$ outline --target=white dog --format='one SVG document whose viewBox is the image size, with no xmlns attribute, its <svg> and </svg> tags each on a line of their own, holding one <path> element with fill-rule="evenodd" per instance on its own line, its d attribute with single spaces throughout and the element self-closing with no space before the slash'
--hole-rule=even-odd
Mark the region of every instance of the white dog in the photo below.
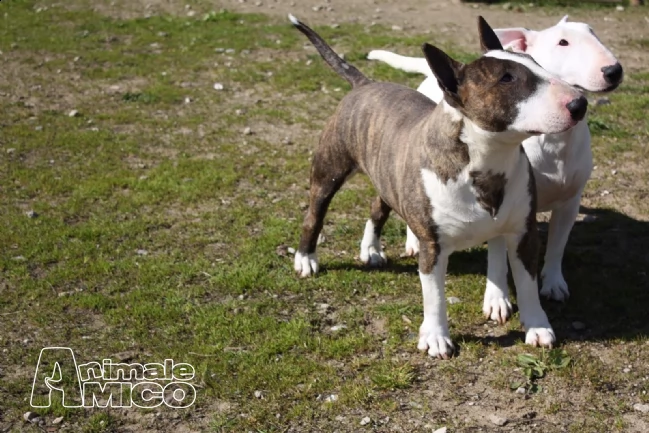
<svg viewBox="0 0 649 433">
<path fill-rule="evenodd" d="M 585 118 L 571 130 L 556 134 L 541 134 L 524 140 L 523 145 L 533 167 L 536 182 L 538 202 L 537 212 L 552 211 L 545 262 L 542 272 L 542 285 L 541 294 L 554 300 L 563 301 L 570 295 L 562 273 L 562 258 L 569 234 L 578 213 L 581 195 L 592 170 L 592 155 L 590 145 L 590 133 Z M 594 92 L 604 92 L 614 90 L 623 80 L 623 70 L 616 58 L 600 41 L 586 23 L 568 22 L 566 16 L 556 25 L 540 32 L 521 28 L 496 29 L 495 32 L 505 48 L 515 52 L 528 53 L 539 65 L 559 78 L 583 90 Z M 507 256 L 504 238 L 500 237 L 488 241 L 488 277 L 483 310 L 486 316 L 501 323 L 507 320 L 512 313 L 507 284 Z M 424 74 L 428 76 L 417 90 L 438 103 L 442 100 L 443 94 L 425 59 L 401 56 L 387 51 L 377 50 L 369 52 L 368 59 L 380 60 L 405 71 Z M 409 256 L 419 253 L 419 242 L 409 227 L 407 231 L 406 251 Z"/>
</svg>

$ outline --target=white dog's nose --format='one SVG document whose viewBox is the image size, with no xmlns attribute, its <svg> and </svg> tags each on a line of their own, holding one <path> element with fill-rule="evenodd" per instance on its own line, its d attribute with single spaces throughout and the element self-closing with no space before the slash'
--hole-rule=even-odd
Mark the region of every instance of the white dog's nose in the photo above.
<svg viewBox="0 0 649 433">
<path fill-rule="evenodd" d="M 587 99 L 582 95 L 574 99 L 567 104 L 566 103 L 566 107 L 570 113 L 572 119 L 576 121 L 581 121 L 584 117 L 586 113 L 587 109 L 588 103 Z"/>
<path fill-rule="evenodd" d="M 613 65 L 602 67 L 602 71 L 605 79 L 609 84 L 618 84 L 621 80 L 623 73 L 623 68 L 619 62 Z"/>
</svg>

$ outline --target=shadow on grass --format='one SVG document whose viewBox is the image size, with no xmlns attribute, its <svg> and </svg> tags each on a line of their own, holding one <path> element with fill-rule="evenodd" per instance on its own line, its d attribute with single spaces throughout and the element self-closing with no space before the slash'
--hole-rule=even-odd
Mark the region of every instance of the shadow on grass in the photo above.
<svg viewBox="0 0 649 433">
<path fill-rule="evenodd" d="M 573 228 L 564 258 L 563 271 L 572 295 L 565 304 L 544 302 L 544 306 L 559 339 L 576 340 L 601 340 L 618 339 L 633 340 L 649 336 L 649 321 L 647 316 L 649 307 L 649 222 L 639 221 L 618 212 L 606 209 L 593 209 L 582 207 L 581 212 L 587 215 L 591 222 L 577 222 Z M 576 330 L 573 322 L 580 322 L 586 326 L 583 330 Z"/>
<path fill-rule="evenodd" d="M 639 221 L 613 210 L 581 208 L 581 213 L 586 214 L 589 222 L 576 222 L 564 255 L 563 270 L 571 295 L 567 302 L 560 303 L 542 299 L 543 306 L 560 341 L 602 341 L 616 339 L 632 340 L 649 337 L 649 222 Z M 486 274 L 487 256 L 485 248 L 455 252 L 449 261 L 448 275 Z M 370 268 L 358 263 L 334 263 L 323 264 L 323 271 L 356 270 L 371 272 L 380 272 L 417 274 L 417 260 L 407 257 L 390 260 L 385 268 Z M 522 333 L 512 332 L 505 336 L 482 338 L 469 335 L 460 335 L 458 340 L 477 341 L 488 344 L 495 340 L 500 346 L 508 346 L 520 340 Z M 547 240 L 548 225 L 541 222 L 540 227 L 542 243 Z M 510 274 L 510 289 L 514 292 Z M 545 244 L 541 251 L 541 258 L 545 251 Z"/>
</svg>

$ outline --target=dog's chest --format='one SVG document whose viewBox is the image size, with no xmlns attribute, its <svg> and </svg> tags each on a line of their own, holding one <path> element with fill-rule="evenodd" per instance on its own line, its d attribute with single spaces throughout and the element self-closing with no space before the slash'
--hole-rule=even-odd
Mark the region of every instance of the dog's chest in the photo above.
<svg viewBox="0 0 649 433">
<path fill-rule="evenodd" d="M 503 174 L 477 173 L 467 167 L 454 179 L 449 179 L 445 182 L 432 171 L 426 169 L 422 170 L 422 178 L 427 196 L 431 203 L 432 213 L 440 244 L 444 247 L 456 250 L 467 248 L 481 243 L 493 237 L 503 234 L 521 231 L 529 211 L 529 195 L 527 191 L 527 178 L 506 180 Z"/>
<path fill-rule="evenodd" d="M 558 134 L 549 134 L 530 138 L 524 141 L 523 145 L 533 167 L 537 190 L 537 212 L 551 211 L 574 197 L 582 191 L 591 174 L 592 168 L 592 154 L 590 146 L 590 136 L 586 122 L 582 121 L 574 128 L 566 133 Z"/>
</svg>

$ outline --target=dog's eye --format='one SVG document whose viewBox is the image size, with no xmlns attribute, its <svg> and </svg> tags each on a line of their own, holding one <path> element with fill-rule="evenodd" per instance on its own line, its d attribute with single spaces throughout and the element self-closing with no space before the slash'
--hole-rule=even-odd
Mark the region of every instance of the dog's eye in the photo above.
<svg viewBox="0 0 649 433">
<path fill-rule="evenodd" d="M 567 46 L 569 45 L 568 41 L 564 40 L 566 39 L 562 39 L 559 41 L 559 45 L 562 46 Z"/>
<path fill-rule="evenodd" d="M 500 82 L 503 83 L 509 83 L 514 81 L 514 77 L 509 73 L 506 73 L 501 77 Z"/>
</svg>

